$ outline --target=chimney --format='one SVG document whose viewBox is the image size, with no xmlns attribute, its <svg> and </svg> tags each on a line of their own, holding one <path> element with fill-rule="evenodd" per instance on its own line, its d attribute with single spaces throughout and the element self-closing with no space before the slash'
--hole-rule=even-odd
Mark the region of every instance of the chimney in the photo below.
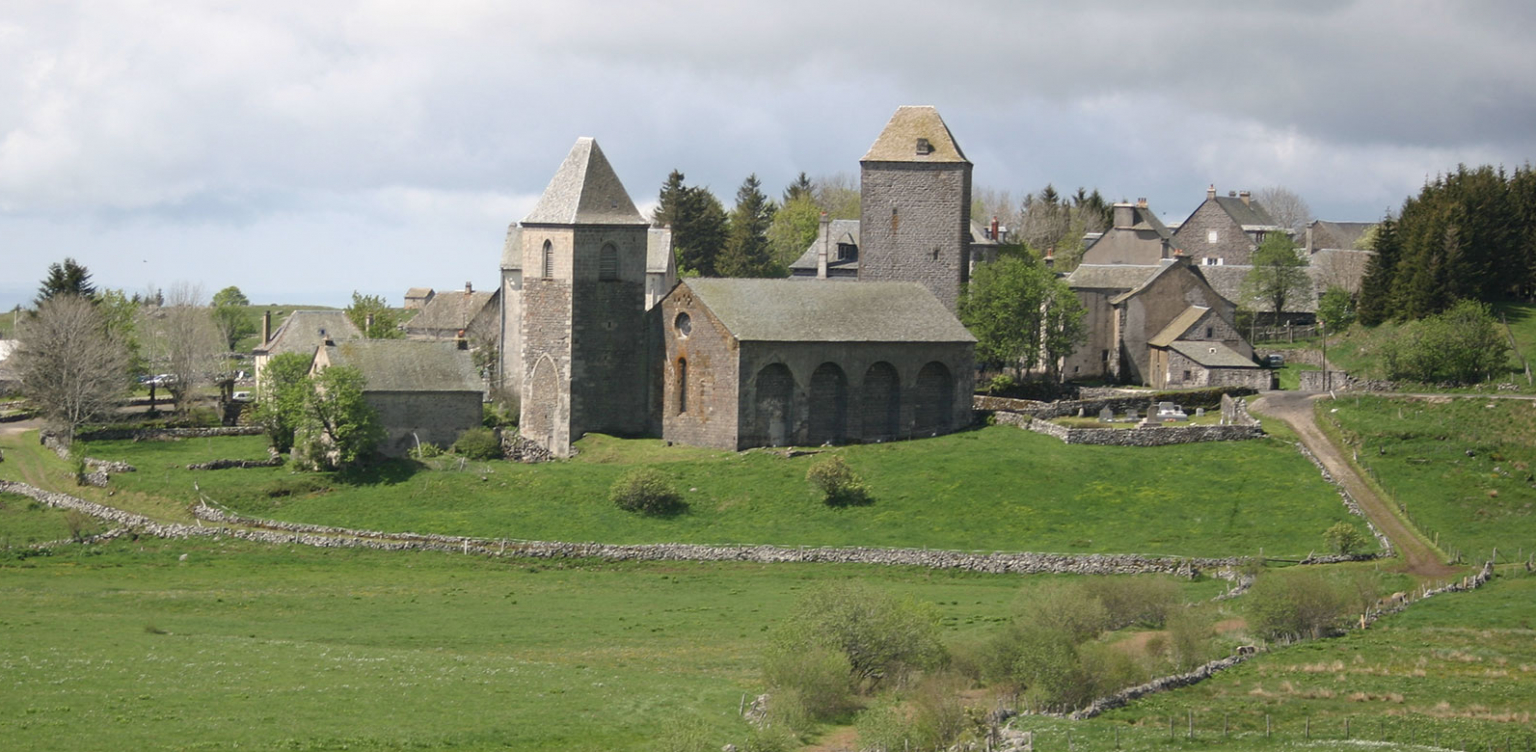
<svg viewBox="0 0 1536 752">
<path fill-rule="evenodd" d="M 1245 206 L 1251 205 L 1251 195 L 1250 191 L 1239 191 L 1238 195 L 1241 200 Z"/>
<path fill-rule="evenodd" d="M 1129 203 L 1117 203 L 1113 205 L 1113 227 L 1116 229 L 1130 229 L 1134 224 L 1134 206 Z"/>
<path fill-rule="evenodd" d="M 466 281 L 464 291 L 466 296 L 471 295 L 473 292 L 472 284 L 470 281 Z"/>
<path fill-rule="evenodd" d="M 263 345 L 271 339 L 271 310 L 266 310 L 263 315 L 261 332 Z"/>
<path fill-rule="evenodd" d="M 455 341 L 454 339 L 455 345 L 458 350 L 468 350 L 468 345 L 465 329 L 459 329 L 456 334 Z"/>
<path fill-rule="evenodd" d="M 1053 267 L 1054 263 L 1054 245 L 1050 245 L 1046 250 L 1045 256 L 1043 260 L 1047 267 Z"/>
<path fill-rule="evenodd" d="M 999 219 L 995 216 L 991 219 L 989 240 L 990 239 L 996 242 L 1000 242 L 999 233 Z"/>
<path fill-rule="evenodd" d="M 1237 196 L 1237 192 L 1234 190 L 1229 190 L 1228 195 L 1229 198 Z"/>
<path fill-rule="evenodd" d="M 364 337 L 367 338 L 371 337 L 371 333 L 374 327 L 374 314 L 368 313 L 365 317 L 365 324 Z"/>
<path fill-rule="evenodd" d="M 826 279 L 828 275 L 828 269 L 830 234 L 830 221 L 828 213 L 824 211 L 820 215 L 817 272 L 816 279 Z"/>
<path fill-rule="evenodd" d="M 1216 196 L 1216 190 L 1214 184 L 1210 184 L 1207 191 L 1207 200 L 1214 199 Z"/>
<path fill-rule="evenodd" d="M 1144 209 L 1148 209 L 1148 199 L 1143 197 L 1137 199 L 1136 206 L 1139 208 Z"/>
<path fill-rule="evenodd" d="M 325 329 L 321 328 L 319 331 L 323 346 L 331 347 L 335 345 L 335 342 Z"/>
</svg>

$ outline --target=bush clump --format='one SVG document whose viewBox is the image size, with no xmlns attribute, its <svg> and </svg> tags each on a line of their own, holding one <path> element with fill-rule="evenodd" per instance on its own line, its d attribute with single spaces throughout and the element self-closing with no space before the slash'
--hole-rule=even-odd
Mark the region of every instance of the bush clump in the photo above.
<svg viewBox="0 0 1536 752">
<path fill-rule="evenodd" d="M 851 469 L 840 455 L 832 455 L 813 464 L 807 472 L 807 480 L 822 496 L 823 502 L 830 506 L 843 506 L 862 505 L 872 503 L 868 488 L 861 478 Z"/>
<path fill-rule="evenodd" d="M 627 473 L 614 483 L 610 490 L 610 499 L 616 506 L 627 511 L 658 515 L 679 513 L 684 507 L 683 500 L 669 479 L 658 471 L 650 468 L 638 468 Z"/>
<path fill-rule="evenodd" d="M 499 438 L 492 429 L 481 427 L 476 427 L 468 430 L 455 441 L 452 448 L 458 454 L 469 459 L 480 460 L 500 459 L 503 455 L 502 446 Z"/>
<path fill-rule="evenodd" d="M 1352 555 L 1364 549 L 1368 541 L 1367 537 L 1354 525 L 1344 521 L 1340 521 L 1326 530 L 1323 535 L 1325 541 L 1331 550 L 1338 554 L 1345 555 Z"/>
</svg>

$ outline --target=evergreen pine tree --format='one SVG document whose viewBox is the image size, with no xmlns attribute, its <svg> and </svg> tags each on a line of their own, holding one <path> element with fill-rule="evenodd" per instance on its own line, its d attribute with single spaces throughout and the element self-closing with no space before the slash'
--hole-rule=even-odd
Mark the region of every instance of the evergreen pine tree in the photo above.
<svg viewBox="0 0 1536 752">
<path fill-rule="evenodd" d="M 716 270 L 723 276 L 742 277 L 759 277 L 782 276 L 783 270 L 775 264 L 769 246 L 767 233 L 773 218 L 775 207 L 762 192 L 760 182 L 754 174 L 746 179 L 739 189 L 730 221 L 730 233 Z"/>
<path fill-rule="evenodd" d="M 38 306 L 58 295 L 65 294 L 77 295 L 94 301 L 96 297 L 96 288 L 90 282 L 91 273 L 84 266 L 79 264 L 72 258 L 66 257 L 62 263 L 51 264 L 33 303 Z"/>
<path fill-rule="evenodd" d="M 1361 287 L 1358 315 L 1359 321 L 1365 326 L 1376 326 L 1391 318 L 1392 304 L 1391 295 L 1400 253 L 1397 224 L 1389 214 L 1378 227 L 1373 249 L 1376 253 L 1369 259 Z"/>
<path fill-rule="evenodd" d="M 798 199 L 814 199 L 814 186 L 806 173 L 802 171 L 795 180 L 784 191 L 782 203 L 786 205 Z"/>
</svg>

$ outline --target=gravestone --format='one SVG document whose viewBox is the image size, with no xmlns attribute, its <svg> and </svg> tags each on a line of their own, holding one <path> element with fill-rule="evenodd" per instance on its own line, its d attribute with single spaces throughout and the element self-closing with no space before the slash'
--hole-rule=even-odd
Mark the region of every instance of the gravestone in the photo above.
<svg viewBox="0 0 1536 752">
<path fill-rule="evenodd" d="M 1131 421 L 1137 421 L 1140 417 L 1139 411 L 1134 408 L 1128 408 L 1126 412 L 1126 420 Z"/>
<path fill-rule="evenodd" d="M 1082 418 L 1085 416 L 1084 408 L 1079 407 L 1077 411 L 1077 416 L 1075 417 Z"/>
<path fill-rule="evenodd" d="M 1196 414 L 1195 412 L 1196 417 L 1203 417 L 1205 413 L 1205 408 L 1196 408 Z"/>
<path fill-rule="evenodd" d="M 1114 416 L 1112 409 L 1106 406 L 1099 411 L 1099 420 L 1106 423 L 1113 422 Z"/>
</svg>

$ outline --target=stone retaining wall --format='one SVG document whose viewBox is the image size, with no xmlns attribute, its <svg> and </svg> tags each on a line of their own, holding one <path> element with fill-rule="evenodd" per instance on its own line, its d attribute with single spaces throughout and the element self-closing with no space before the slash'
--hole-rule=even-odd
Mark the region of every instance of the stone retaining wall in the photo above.
<svg viewBox="0 0 1536 752">
<path fill-rule="evenodd" d="M 1287 364 L 1293 363 L 1310 365 L 1319 368 L 1323 367 L 1324 360 L 1321 349 L 1304 348 L 1290 349 L 1254 347 L 1255 358 L 1260 362 L 1266 362 L 1267 357 L 1273 354 L 1281 355 Z"/>
<path fill-rule="evenodd" d="M 1224 425 L 1166 426 L 1124 429 L 1108 428 L 1071 428 L 1032 417 L 1023 427 L 1033 432 L 1051 436 L 1069 444 L 1082 444 L 1147 447 L 1217 441 L 1228 441 L 1257 439 L 1265 436 L 1261 427 L 1249 425 Z"/>
<path fill-rule="evenodd" d="M 238 436 L 261 435 L 265 430 L 260 426 L 250 426 L 230 426 L 179 428 L 109 429 L 77 433 L 75 439 L 86 441 L 127 440 L 137 441 L 228 436 Z"/>
<path fill-rule="evenodd" d="M 1050 403 L 1033 400 L 998 397 L 986 395 L 973 395 L 973 409 L 983 411 L 1031 412 L 1047 407 Z"/>
</svg>

